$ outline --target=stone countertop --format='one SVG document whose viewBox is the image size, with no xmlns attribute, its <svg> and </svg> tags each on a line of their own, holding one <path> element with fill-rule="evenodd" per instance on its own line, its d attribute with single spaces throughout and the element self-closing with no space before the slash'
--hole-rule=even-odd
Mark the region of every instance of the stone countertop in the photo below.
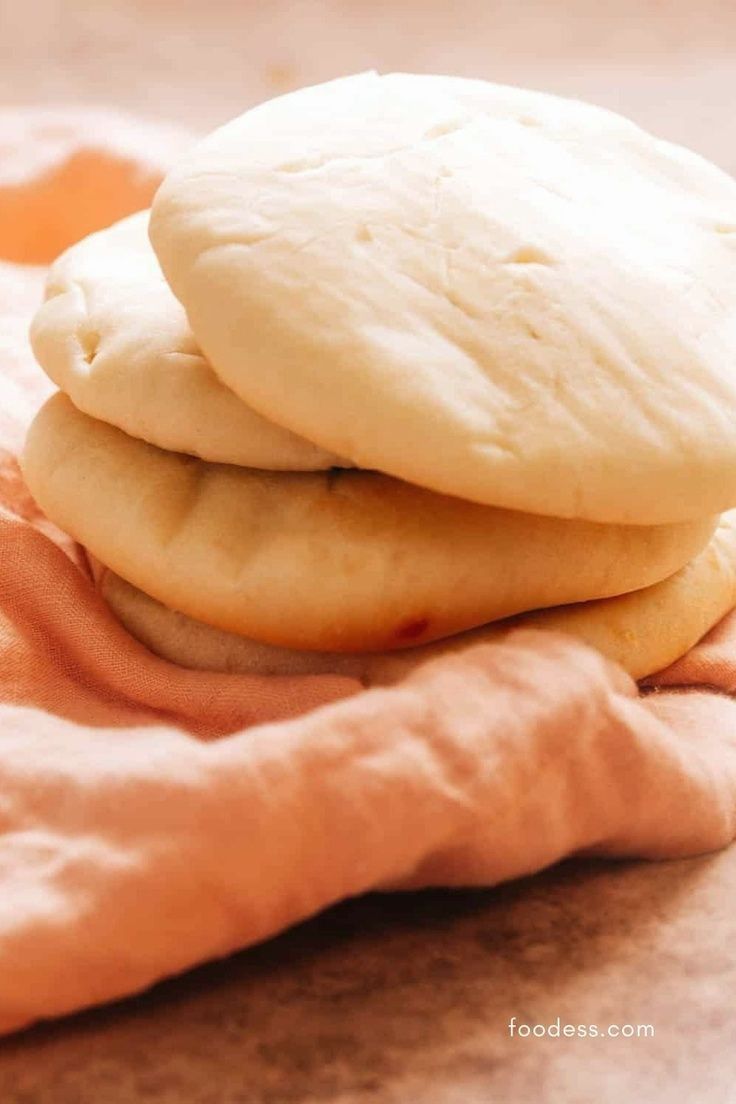
<svg viewBox="0 0 736 1104">
<path fill-rule="evenodd" d="M 28 1031 L 0 1046 L 0 1099 L 3 1104 L 467 1104 L 591 1104 L 731 1104 L 736 1098 L 735 996 L 736 992 L 736 849 L 716 855 L 677 863 L 568 863 L 530 879 L 484 892 L 437 892 L 364 898 L 343 904 L 268 943 L 163 984 L 138 998 Z M 653 1025 L 654 1038 L 510 1038 L 510 1017 L 527 1024 Z"/>
</svg>

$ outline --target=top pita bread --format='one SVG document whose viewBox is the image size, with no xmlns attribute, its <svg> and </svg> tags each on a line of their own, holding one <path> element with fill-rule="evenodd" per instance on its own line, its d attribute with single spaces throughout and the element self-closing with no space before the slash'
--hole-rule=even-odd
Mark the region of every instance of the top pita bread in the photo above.
<svg viewBox="0 0 736 1104">
<path fill-rule="evenodd" d="M 368 73 L 294 93 L 251 110 L 195 147 L 165 180 L 152 206 L 151 237 L 166 277 L 187 311 L 194 333 L 220 377 L 258 411 L 340 455 L 441 492 L 522 511 L 621 523 L 668 523 L 736 505 L 736 182 L 692 153 L 657 140 L 613 113 L 550 96 L 456 78 Z"/>
<path fill-rule="evenodd" d="M 147 442 L 209 460 L 272 470 L 317 470 L 339 465 L 339 459 L 256 414 L 219 381 L 195 343 L 183 309 L 167 287 L 147 237 L 148 212 L 144 211 L 90 236 L 71 247 L 50 267 L 45 302 L 34 318 L 30 334 L 36 358 L 49 376 L 72 400 L 79 409 Z"/>
</svg>

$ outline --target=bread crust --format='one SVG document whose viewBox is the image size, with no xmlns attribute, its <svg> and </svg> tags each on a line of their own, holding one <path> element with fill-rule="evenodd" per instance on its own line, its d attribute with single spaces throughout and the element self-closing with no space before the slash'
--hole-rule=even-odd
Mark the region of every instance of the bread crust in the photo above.
<svg viewBox="0 0 736 1104">
<path fill-rule="evenodd" d="M 200 670 L 281 675 L 338 673 L 359 678 L 366 686 L 391 684 L 426 660 L 477 643 L 499 639 L 514 628 L 521 626 L 571 634 L 616 662 L 635 679 L 649 677 L 681 657 L 736 605 L 736 511 L 725 516 L 707 547 L 675 575 L 655 585 L 630 594 L 531 613 L 430 644 L 398 652 L 362 654 L 326 653 L 274 648 L 235 634 L 223 632 L 169 609 L 120 578 L 92 558 L 91 566 L 100 594 L 127 630 L 155 654 L 179 665 Z"/>
<path fill-rule="evenodd" d="M 410 647 L 528 610 L 617 594 L 648 586 L 676 572 L 706 545 L 717 520 L 707 518 L 671 526 L 608 526 L 504 511 L 436 494 L 375 472 L 271 473 L 209 463 L 153 447 L 78 411 L 61 392 L 50 399 L 35 418 L 27 439 L 22 466 L 29 488 L 46 515 L 121 576 L 168 606 L 213 626 L 279 646 L 324 651 L 364 652 Z"/>
</svg>

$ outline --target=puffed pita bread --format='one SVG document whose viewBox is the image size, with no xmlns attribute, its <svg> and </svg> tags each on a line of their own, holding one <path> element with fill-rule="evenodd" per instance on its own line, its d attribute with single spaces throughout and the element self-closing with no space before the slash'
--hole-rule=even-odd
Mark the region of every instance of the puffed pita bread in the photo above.
<svg viewBox="0 0 736 1104">
<path fill-rule="evenodd" d="M 133 212 L 149 206 L 155 191 L 172 162 L 193 142 L 193 134 L 177 127 L 130 117 L 114 110 L 64 106 L 0 109 L 0 257 L 9 262 L 45 265 L 76 240 Z"/>
<path fill-rule="evenodd" d="M 360 678 L 367 686 L 392 683 L 425 660 L 475 643 L 495 639 L 518 625 L 564 632 L 578 637 L 621 665 L 635 680 L 650 676 L 681 657 L 736 605 L 736 510 L 724 516 L 708 546 L 675 575 L 655 585 L 630 594 L 530 613 L 413 649 L 398 652 L 361 654 L 322 653 L 275 648 L 211 627 L 165 607 L 93 560 L 91 564 L 100 593 L 125 628 L 155 654 L 185 667 L 202 670 L 268 674 L 309 674 L 338 673 Z"/>
<path fill-rule="evenodd" d="M 375 468 L 441 492 L 528 512 L 620 523 L 669 523 L 736 506 L 736 182 L 696 155 L 652 137 L 616 114 L 551 96 L 459 78 L 367 73 L 290 94 L 258 107 L 218 130 L 191 151 L 170 173 L 153 202 L 150 232 L 165 275 L 186 310 L 195 335 L 220 377 L 258 411 L 364 468 Z"/>
<path fill-rule="evenodd" d="M 276 470 L 318 470 L 340 464 L 339 459 L 255 414 L 218 380 L 196 345 L 184 311 L 167 286 L 147 238 L 148 212 L 141 212 L 70 247 L 50 269 L 45 302 L 35 317 L 30 331 L 33 348 L 41 367 L 81 410 L 163 448 L 190 453 L 208 460 Z"/>
<path fill-rule="evenodd" d="M 442 496 L 380 474 L 360 471 L 333 473 L 270 473 L 206 462 L 155 448 L 77 410 L 61 392 L 45 403 L 29 431 L 22 468 L 30 490 L 44 513 L 118 574 L 168 606 L 212 625 L 278 646 L 337 651 L 385 650 L 421 643 L 526 610 L 620 593 L 651 584 L 675 572 L 705 546 L 715 526 L 715 518 L 665 527 L 618 527 L 524 515 Z"/>
</svg>

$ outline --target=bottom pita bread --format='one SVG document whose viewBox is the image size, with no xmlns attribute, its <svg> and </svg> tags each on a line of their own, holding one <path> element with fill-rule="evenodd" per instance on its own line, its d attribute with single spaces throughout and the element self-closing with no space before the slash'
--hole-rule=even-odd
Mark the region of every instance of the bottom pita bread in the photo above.
<svg viewBox="0 0 736 1104">
<path fill-rule="evenodd" d="M 259 643 L 242 636 L 219 630 L 171 610 L 128 583 L 90 557 L 91 565 L 101 596 L 128 631 L 155 654 L 188 668 L 240 673 L 281 674 L 339 673 L 358 677 L 366 686 L 391 684 L 425 660 L 481 641 L 496 639 L 518 625 L 559 631 L 576 636 L 618 663 L 636 680 L 663 669 L 690 649 L 714 625 L 736 605 L 736 509 L 724 515 L 709 545 L 687 565 L 666 581 L 626 595 L 533 612 L 420 647 L 397 652 L 362 654 L 331 653 L 285 649 Z"/>
<path fill-rule="evenodd" d="M 157 448 L 78 411 L 64 394 L 56 394 L 42 407 L 29 430 L 23 458 L 24 477 L 33 496 L 50 519 L 126 580 L 169 607 L 219 629 L 281 648 L 364 653 L 417 646 L 530 610 L 608 597 L 651 586 L 674 573 L 706 547 L 718 519 L 706 517 L 667 526 L 607 525 L 499 510 L 427 491 L 376 472 L 270 472 L 210 463 Z"/>
</svg>

